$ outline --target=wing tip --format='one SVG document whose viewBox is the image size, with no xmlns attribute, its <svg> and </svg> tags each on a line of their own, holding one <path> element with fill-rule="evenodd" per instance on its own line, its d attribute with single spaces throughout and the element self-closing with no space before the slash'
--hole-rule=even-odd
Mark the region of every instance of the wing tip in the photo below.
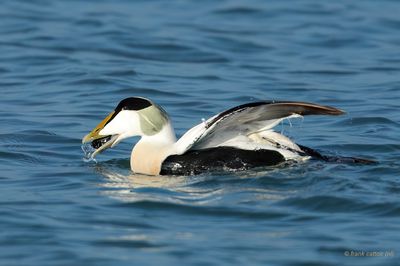
<svg viewBox="0 0 400 266">
<path fill-rule="evenodd" d="M 332 115 L 342 115 L 346 114 L 346 111 L 339 109 L 334 107 L 326 106 L 328 110 L 326 111 L 328 111 L 327 114 Z"/>
<path fill-rule="evenodd" d="M 294 107 L 295 111 L 294 113 L 296 113 L 302 115 L 334 115 L 336 116 L 345 114 L 347 113 L 343 110 L 331 106 L 321 105 L 317 104 L 308 102 L 278 102 L 277 105 L 283 105 L 290 106 Z"/>
</svg>

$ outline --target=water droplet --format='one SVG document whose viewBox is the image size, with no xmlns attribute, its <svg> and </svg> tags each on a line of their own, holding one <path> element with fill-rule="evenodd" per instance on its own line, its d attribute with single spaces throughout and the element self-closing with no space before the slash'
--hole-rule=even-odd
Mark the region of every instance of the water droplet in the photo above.
<svg viewBox="0 0 400 266">
<path fill-rule="evenodd" d="M 88 162 L 92 161 L 96 162 L 96 161 L 93 156 L 93 155 L 96 150 L 92 147 L 91 143 L 85 143 L 81 145 L 81 148 L 84 153 L 83 161 Z"/>
</svg>

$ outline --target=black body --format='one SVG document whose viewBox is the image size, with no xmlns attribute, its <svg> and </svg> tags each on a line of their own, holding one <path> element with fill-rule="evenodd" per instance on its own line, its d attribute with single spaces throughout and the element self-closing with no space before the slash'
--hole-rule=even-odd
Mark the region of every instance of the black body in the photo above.
<svg viewBox="0 0 400 266">
<path fill-rule="evenodd" d="M 278 165 L 286 160 L 279 152 L 272 150 L 244 150 L 231 147 L 217 147 L 208 149 L 189 151 L 182 155 L 171 155 L 163 162 L 162 166 L 161 175 L 189 175 L 198 174 L 206 172 L 231 171 L 237 171 L 246 170 L 257 167 Z"/>
<path fill-rule="evenodd" d="M 171 155 L 162 163 L 161 175 L 193 175 L 210 172 L 242 171 L 258 167 L 276 166 L 286 161 L 283 155 L 276 151 L 272 150 L 244 150 L 231 147 L 216 147 L 207 149 L 190 151 L 182 155 Z M 303 151 L 301 155 L 310 157 L 315 160 L 320 160 L 326 162 L 339 163 L 375 164 L 376 162 L 372 160 L 359 158 L 324 155 L 315 150 L 302 145 L 298 145 Z"/>
</svg>

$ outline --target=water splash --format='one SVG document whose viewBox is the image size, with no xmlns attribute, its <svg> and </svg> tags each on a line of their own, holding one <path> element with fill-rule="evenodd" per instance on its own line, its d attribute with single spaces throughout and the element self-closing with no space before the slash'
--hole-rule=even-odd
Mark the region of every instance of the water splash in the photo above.
<svg viewBox="0 0 400 266">
<path fill-rule="evenodd" d="M 92 147 L 91 143 L 85 143 L 81 145 L 81 148 L 84 153 L 83 161 L 85 162 L 89 162 L 94 161 L 96 164 L 97 162 L 94 157 L 94 156 L 96 149 Z"/>
</svg>

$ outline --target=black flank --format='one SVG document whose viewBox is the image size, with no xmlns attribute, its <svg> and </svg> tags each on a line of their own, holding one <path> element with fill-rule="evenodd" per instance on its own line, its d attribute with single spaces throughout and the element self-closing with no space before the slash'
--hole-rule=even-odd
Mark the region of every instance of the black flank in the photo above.
<svg viewBox="0 0 400 266">
<path fill-rule="evenodd" d="M 164 161 L 162 166 L 161 175 L 187 175 L 198 174 L 206 172 L 247 170 L 255 167 L 270 166 L 279 164 L 285 161 L 285 159 L 279 152 L 272 150 L 244 150 L 231 147 L 217 147 L 208 149 L 189 151 L 182 155 L 171 155 Z"/>
</svg>

